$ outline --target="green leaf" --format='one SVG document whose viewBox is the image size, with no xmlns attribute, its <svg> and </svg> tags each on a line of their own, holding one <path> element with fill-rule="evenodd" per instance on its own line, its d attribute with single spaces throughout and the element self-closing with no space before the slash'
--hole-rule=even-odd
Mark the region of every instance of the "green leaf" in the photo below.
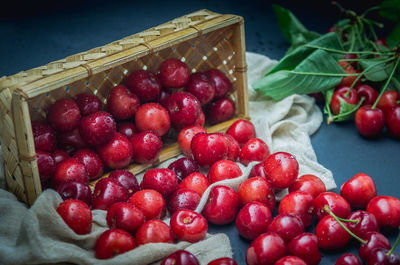
<svg viewBox="0 0 400 265">
<path fill-rule="evenodd" d="M 331 121 L 336 122 L 344 121 L 348 120 L 352 120 L 354 117 L 355 113 L 359 108 L 362 104 L 364 100 L 363 99 L 358 102 L 358 104 L 351 104 L 347 103 L 344 99 L 340 98 L 339 97 L 340 105 L 340 113 L 337 115 L 332 116 L 332 117 Z"/>
<path fill-rule="evenodd" d="M 379 15 L 383 17 L 393 21 L 397 21 L 400 20 L 400 0 L 385 0 L 380 4 L 380 8 Z"/>
<path fill-rule="evenodd" d="M 390 47 L 394 47 L 400 44 L 400 22 L 396 24 L 393 31 L 389 34 L 387 38 L 387 42 Z"/>
<path fill-rule="evenodd" d="M 252 85 L 255 90 L 276 100 L 279 100 L 293 94 L 307 94 L 327 90 L 339 84 L 345 73 L 332 55 L 324 50 L 315 50 L 311 54 L 300 63 L 292 70 L 281 70 L 268 75 L 257 81 Z"/>
<path fill-rule="evenodd" d="M 359 60 L 359 64 L 362 69 L 367 69 L 365 68 L 371 67 L 368 71 L 364 73 L 364 76 L 369 80 L 375 82 L 383 81 L 383 80 L 387 79 L 390 73 L 393 68 L 394 64 L 393 62 L 383 64 L 379 62 L 383 60 L 380 58 L 375 60 L 367 59 L 361 59 Z"/>
<path fill-rule="evenodd" d="M 271 70 L 267 75 L 269 75 L 275 72 L 282 70 L 293 70 L 304 60 L 317 49 L 303 46 L 299 47 L 283 57 Z M 321 47 L 338 50 L 344 50 L 337 36 L 333 31 L 320 37 L 314 40 L 307 44 L 312 46 Z M 344 55 L 342 54 L 336 54 L 332 53 L 332 55 L 338 59 Z"/>
<path fill-rule="evenodd" d="M 278 24 L 284 36 L 292 45 L 291 49 L 295 48 L 319 37 L 320 35 L 319 33 L 307 30 L 302 24 L 294 15 L 292 12 L 278 5 L 272 5 L 278 20 Z"/>
</svg>

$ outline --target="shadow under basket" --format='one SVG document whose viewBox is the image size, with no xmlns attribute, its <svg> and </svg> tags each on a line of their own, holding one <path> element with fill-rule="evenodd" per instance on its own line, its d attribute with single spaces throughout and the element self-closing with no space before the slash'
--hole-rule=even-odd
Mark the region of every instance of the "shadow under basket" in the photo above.
<svg viewBox="0 0 400 265">
<path fill-rule="evenodd" d="M 135 70 L 142 69 L 157 72 L 162 61 L 169 58 L 177 58 L 186 63 L 192 72 L 205 71 L 210 68 L 218 68 L 229 78 L 233 85 L 229 97 L 236 103 L 236 112 L 233 119 L 222 123 L 207 127 L 208 132 L 225 131 L 236 119 L 248 117 L 247 79 L 246 72 L 244 26 L 243 18 L 235 15 L 222 15 L 206 10 L 199 11 L 177 18 L 169 22 L 100 47 L 65 58 L 42 66 L 0 79 L 0 102 L 1 124 L 0 137 L 4 160 L 5 176 L 8 189 L 24 202 L 31 206 L 42 191 L 38 169 L 31 125 L 31 121 L 44 120 L 49 106 L 58 99 L 66 97 L 71 98 L 80 93 L 86 92 L 96 95 L 105 105 L 110 89 L 124 81 L 125 77 Z M 180 150 L 175 140 L 163 146 L 158 163 L 180 154 Z M 125 168 L 135 174 L 155 165 L 153 164 L 132 164 Z"/>
</svg>

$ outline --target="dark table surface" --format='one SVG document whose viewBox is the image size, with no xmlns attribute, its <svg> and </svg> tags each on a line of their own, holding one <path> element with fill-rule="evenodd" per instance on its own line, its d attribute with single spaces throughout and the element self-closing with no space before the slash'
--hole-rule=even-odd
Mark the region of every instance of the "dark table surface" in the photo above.
<svg viewBox="0 0 400 265">
<path fill-rule="evenodd" d="M 217 12 L 241 15 L 245 18 L 246 46 L 248 51 L 257 52 L 278 60 L 283 56 L 289 45 L 280 32 L 271 7 L 271 1 L 239 0 L 202 0 L 194 2 L 186 1 L 124 1 L 120 0 L 108 1 L 99 0 L 95 1 L 60 1 L 46 2 L 40 0 L 35 2 L 21 1 L 14 1 L 11 6 L 0 11 L 0 76 L 13 74 L 19 71 L 36 67 L 61 58 L 105 44 L 165 22 L 182 15 L 204 8 Z M 310 138 L 320 163 L 333 172 L 338 187 L 355 174 L 359 172 L 367 173 L 375 180 L 379 194 L 385 194 L 399 197 L 400 181 L 400 141 L 392 139 L 385 133 L 377 139 L 369 140 L 359 136 L 353 122 L 327 125 L 325 121 L 320 129 Z M 337 20 L 337 11 L 326 1 L 274 1 L 292 10 L 307 28 L 323 33 Z M 235 226 L 232 224 L 224 226 L 210 226 L 210 232 L 225 232 L 230 236 L 235 258 L 239 264 L 245 264 L 245 253 L 249 243 L 238 236 Z M 360 7 L 356 0 L 349 4 L 347 0 L 344 6 L 357 10 L 363 10 L 377 3 L 377 1 L 367 1 Z M 333 264 L 342 252 L 324 253 L 320 264 Z M 347 251 L 357 253 L 357 244 L 352 244 Z M 388 234 L 393 244 L 397 232 L 393 231 Z"/>
</svg>

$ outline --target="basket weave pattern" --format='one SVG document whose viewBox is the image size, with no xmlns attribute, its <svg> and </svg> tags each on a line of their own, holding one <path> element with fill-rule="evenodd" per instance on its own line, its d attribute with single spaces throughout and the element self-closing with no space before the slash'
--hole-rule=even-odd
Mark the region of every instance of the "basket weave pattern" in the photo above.
<svg viewBox="0 0 400 265">
<path fill-rule="evenodd" d="M 247 117 L 247 93 L 244 51 L 243 21 L 240 17 L 232 15 L 220 15 L 207 10 L 201 10 L 179 18 L 159 26 L 94 49 L 81 53 L 8 77 L 1 77 L 0 82 L 0 103 L 1 125 L 0 136 L 4 158 L 6 179 L 9 189 L 21 200 L 31 205 L 41 192 L 40 179 L 38 173 L 31 127 L 31 121 L 42 120 L 46 117 L 46 111 L 51 104 L 58 99 L 66 97 L 73 97 L 77 94 L 84 92 L 92 93 L 99 97 L 102 102 L 106 104 L 108 93 L 113 86 L 124 82 L 125 77 L 135 70 L 144 69 L 156 72 L 162 61 L 168 58 L 178 58 L 185 62 L 193 72 L 216 68 L 224 72 L 233 84 L 233 89 L 230 95 L 237 105 L 237 117 Z M 160 156 L 160 162 L 180 153 L 175 143 L 164 149 Z M 210 132 L 226 129 L 234 120 L 208 128 Z M 152 165 L 131 165 L 128 169 L 136 173 Z"/>
</svg>

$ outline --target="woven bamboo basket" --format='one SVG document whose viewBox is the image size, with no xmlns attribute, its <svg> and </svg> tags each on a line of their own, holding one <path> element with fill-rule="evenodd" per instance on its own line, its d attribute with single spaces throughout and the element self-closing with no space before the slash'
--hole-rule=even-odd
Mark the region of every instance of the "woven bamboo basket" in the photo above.
<svg viewBox="0 0 400 265">
<path fill-rule="evenodd" d="M 5 176 L 8 188 L 12 192 L 22 201 L 31 206 L 42 191 L 37 164 L 31 125 L 31 121 L 46 119 L 46 109 L 56 100 L 65 97 L 72 97 L 83 92 L 93 93 L 105 103 L 110 89 L 123 81 L 130 72 L 139 69 L 146 69 L 156 72 L 162 61 L 168 58 L 178 58 L 185 62 L 193 72 L 216 68 L 225 73 L 234 85 L 230 95 L 236 105 L 236 113 L 234 119 L 207 128 L 208 132 L 223 131 L 239 118 L 246 118 L 248 114 L 247 81 L 245 55 L 244 23 L 242 17 L 234 15 L 222 15 L 206 10 L 200 10 L 175 19 L 169 22 L 86 52 L 79 53 L 34 69 L 20 72 L 12 76 L 5 76 L 0 79 L 0 102 L 1 124 L 0 137 L 4 160 Z M 175 142 L 164 147 L 159 158 L 160 162 L 180 154 L 179 146 Z M 133 164 L 126 168 L 135 174 L 153 166 Z"/>
</svg>

